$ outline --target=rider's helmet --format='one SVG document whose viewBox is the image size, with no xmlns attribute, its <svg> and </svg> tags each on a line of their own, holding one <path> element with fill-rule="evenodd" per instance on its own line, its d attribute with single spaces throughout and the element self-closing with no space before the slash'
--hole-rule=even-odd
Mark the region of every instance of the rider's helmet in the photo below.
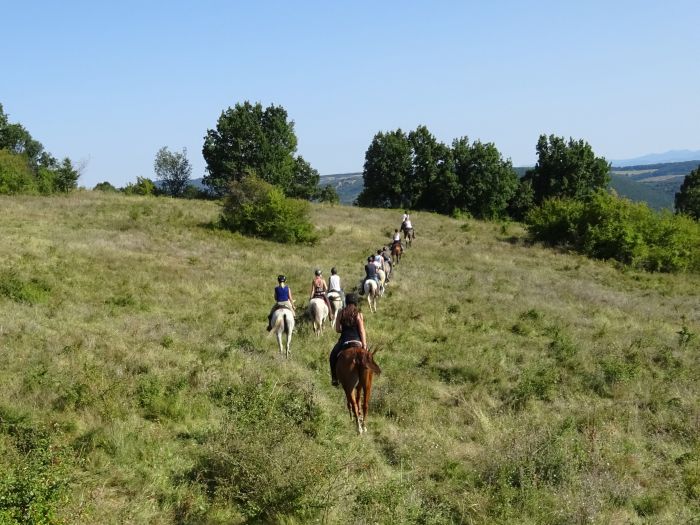
<svg viewBox="0 0 700 525">
<path fill-rule="evenodd" d="M 352 293 L 346 295 L 345 302 L 346 300 L 346 305 L 351 305 L 349 304 L 358 305 L 358 300 L 357 295 L 358 294 Z"/>
<path fill-rule="evenodd" d="M 387 251 L 388 250 L 387 246 L 385 246 L 381 249 L 384 251 Z"/>
<path fill-rule="evenodd" d="M 322 271 L 320 269 L 316 269 L 315 271 L 315 275 L 317 276 L 321 276 L 322 275 Z"/>
<path fill-rule="evenodd" d="M 331 273 L 332 275 L 336 275 L 337 273 L 337 271 L 335 267 L 332 267 L 331 269 Z"/>
<path fill-rule="evenodd" d="M 374 260 L 374 256 L 373 255 L 369 255 L 371 256 L 368 256 L 367 260 L 368 262 L 372 262 Z"/>
<path fill-rule="evenodd" d="M 283 275 L 278 275 L 277 281 L 280 283 L 286 282 L 286 277 Z"/>
</svg>

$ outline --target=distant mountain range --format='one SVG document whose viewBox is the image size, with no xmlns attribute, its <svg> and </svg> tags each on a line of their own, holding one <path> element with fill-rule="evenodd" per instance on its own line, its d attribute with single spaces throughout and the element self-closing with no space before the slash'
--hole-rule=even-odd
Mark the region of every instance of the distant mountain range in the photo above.
<svg viewBox="0 0 700 525">
<path fill-rule="evenodd" d="M 682 162 L 672 162 L 625 165 L 618 165 L 613 163 L 610 186 L 620 195 L 636 202 L 645 202 L 654 209 L 673 209 L 675 192 L 678 192 L 684 178 L 688 173 L 700 165 L 700 160 L 687 160 Z M 331 184 L 335 188 L 340 197 L 340 202 L 344 204 L 352 204 L 363 188 L 362 172 L 326 175 L 321 177 L 321 185 Z M 522 177 L 530 167 L 518 167 L 514 169 Z M 695 158 L 700 159 L 700 151 L 697 151 Z"/>
<path fill-rule="evenodd" d="M 635 158 L 623 160 L 614 160 L 610 161 L 614 167 L 621 167 L 668 163 L 673 163 L 691 161 L 700 159 L 700 150 L 672 150 L 664 153 L 659 153 L 649 154 Z"/>
</svg>

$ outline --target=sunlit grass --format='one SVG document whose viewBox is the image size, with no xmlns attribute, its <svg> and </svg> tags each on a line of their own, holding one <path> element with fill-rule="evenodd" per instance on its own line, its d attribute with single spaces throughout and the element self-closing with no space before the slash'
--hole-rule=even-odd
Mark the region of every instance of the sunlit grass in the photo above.
<svg viewBox="0 0 700 525">
<path fill-rule="evenodd" d="M 289 246 L 241 237 L 215 228 L 219 207 L 214 203 L 79 192 L 66 197 L 0 198 L 1 258 L 0 287 L 0 495 L 35 497 L 24 506 L 53 520 L 74 523 L 232 523 L 250 521 L 356 523 L 533 523 L 688 522 L 700 513 L 698 346 L 700 278 L 690 275 L 663 275 L 632 272 L 579 256 L 528 245 L 521 226 L 451 219 L 427 213 L 414 214 L 417 237 L 375 314 L 365 312 L 370 343 L 381 348 L 377 358 L 384 372 L 376 382 L 366 437 L 357 438 L 347 415 L 343 394 L 329 385 L 327 355 L 336 337 L 329 330 L 318 340 L 303 320 L 293 340 L 291 360 L 281 358 L 265 326 L 277 274 L 286 274 L 299 307 L 306 305 L 314 268 L 337 268 L 347 290 L 359 281 L 366 256 L 387 242 L 401 215 L 398 211 L 315 206 L 312 215 L 322 239 L 316 246 Z M 11 512 L 0 502 L 0 523 Z M 25 472 L 25 486 L 17 481 L 17 472 Z"/>
</svg>

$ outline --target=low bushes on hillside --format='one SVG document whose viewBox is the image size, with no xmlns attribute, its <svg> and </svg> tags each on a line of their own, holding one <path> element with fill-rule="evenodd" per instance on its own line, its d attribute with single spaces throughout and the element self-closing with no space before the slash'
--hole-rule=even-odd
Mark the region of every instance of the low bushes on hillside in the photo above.
<svg viewBox="0 0 700 525">
<path fill-rule="evenodd" d="M 675 216 L 669 213 L 656 213 L 645 204 L 636 203 L 599 191 L 586 201 L 567 199 L 550 199 L 530 212 L 527 217 L 529 231 L 533 238 L 554 245 L 563 245 L 571 247 L 591 257 L 602 259 L 613 259 L 632 266 L 647 270 L 669 272 L 690 270 L 700 271 L 700 225 L 683 216 Z"/>
<path fill-rule="evenodd" d="M 247 176 L 242 180 L 231 183 L 224 205 L 221 218 L 222 224 L 228 229 L 247 235 L 264 238 L 283 243 L 313 243 L 318 239 L 313 226 L 309 221 L 309 202 L 285 197 L 281 189 L 253 176 Z"/>
</svg>

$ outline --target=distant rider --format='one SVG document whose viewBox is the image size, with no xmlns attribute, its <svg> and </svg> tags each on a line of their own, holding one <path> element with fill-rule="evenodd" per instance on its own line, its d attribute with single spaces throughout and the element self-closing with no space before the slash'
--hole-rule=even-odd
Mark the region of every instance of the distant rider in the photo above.
<svg viewBox="0 0 700 525">
<path fill-rule="evenodd" d="M 316 298 L 320 298 L 324 301 L 327 306 L 328 310 L 328 316 L 329 320 L 333 320 L 330 314 L 331 310 L 331 306 L 326 294 L 327 294 L 328 288 L 325 282 L 322 277 L 322 271 L 319 269 L 315 269 L 315 276 L 312 282 L 310 294 L 310 300 Z"/>
<path fill-rule="evenodd" d="M 334 266 L 331 270 L 331 274 L 329 278 L 328 285 L 328 294 L 337 293 L 340 297 L 342 302 L 343 308 L 345 305 L 345 295 L 343 290 L 342 290 L 340 277 L 337 275 L 337 270 Z"/>
<path fill-rule="evenodd" d="M 286 277 L 283 275 L 278 275 L 278 285 L 274 290 L 275 304 L 272 308 L 268 317 L 268 322 L 267 331 L 271 331 L 271 319 L 275 310 L 282 308 L 287 308 L 293 312 L 295 311 L 291 289 L 286 284 Z"/>
</svg>

